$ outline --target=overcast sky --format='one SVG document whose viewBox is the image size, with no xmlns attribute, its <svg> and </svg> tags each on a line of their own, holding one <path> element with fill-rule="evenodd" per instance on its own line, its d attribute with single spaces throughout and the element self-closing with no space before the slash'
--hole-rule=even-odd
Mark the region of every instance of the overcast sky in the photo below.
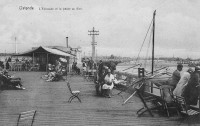
<svg viewBox="0 0 200 126">
<path fill-rule="evenodd" d="M 88 30 L 92 30 L 93 27 L 99 31 L 99 35 L 95 37 L 97 44 L 97 55 L 105 55 L 128 56 L 132 57 L 137 56 L 151 21 L 155 8 L 157 11 L 156 15 L 155 34 L 155 56 L 165 56 L 200 58 L 200 11 L 200 0 L 1 0 L 0 7 L 0 52 L 15 52 L 15 36 L 17 39 L 17 48 L 18 52 L 26 51 L 34 46 L 51 46 L 53 45 L 66 46 L 66 37 L 69 37 L 69 45 L 72 47 L 82 47 L 82 51 L 86 55 L 91 54 L 91 44 L 92 38 L 88 34 Z M 147 52 L 149 52 L 148 56 L 151 56 L 151 50 L 147 51 L 150 37 L 148 36 L 140 55 L 145 57 Z M 33 7 L 33 10 L 20 10 L 20 6 L 25 7 Z M 52 8 L 54 9 L 59 8 L 56 10 L 38 10 L 42 8 Z M 63 8 L 69 8 L 72 10 L 58 10 Z M 75 11 L 71 9 L 75 7 Z"/>
</svg>

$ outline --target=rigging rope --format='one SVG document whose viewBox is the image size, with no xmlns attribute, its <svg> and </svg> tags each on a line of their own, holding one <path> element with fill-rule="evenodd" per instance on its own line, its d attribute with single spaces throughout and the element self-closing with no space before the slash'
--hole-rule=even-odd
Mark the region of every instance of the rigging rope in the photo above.
<svg viewBox="0 0 200 126">
<path fill-rule="evenodd" d="M 137 61 L 139 58 L 140 53 L 144 44 L 144 43 L 149 32 L 150 27 L 151 28 L 153 21 L 153 17 L 152 19 L 148 29 L 144 39 L 141 47 L 135 62 L 135 65 L 130 67 L 123 70 L 121 71 L 124 71 L 134 67 L 136 65 Z"/>
<path fill-rule="evenodd" d="M 153 31 L 153 28 L 152 28 L 149 41 L 147 50 L 145 59 L 144 68 L 146 68 L 148 58 L 148 54 L 151 40 Z"/>
<path fill-rule="evenodd" d="M 135 63 L 136 63 L 139 58 L 139 56 L 145 41 L 148 34 L 148 33 L 153 21 L 153 17 L 152 19 L 148 29 L 144 39 L 141 47 L 139 52 Z"/>
</svg>

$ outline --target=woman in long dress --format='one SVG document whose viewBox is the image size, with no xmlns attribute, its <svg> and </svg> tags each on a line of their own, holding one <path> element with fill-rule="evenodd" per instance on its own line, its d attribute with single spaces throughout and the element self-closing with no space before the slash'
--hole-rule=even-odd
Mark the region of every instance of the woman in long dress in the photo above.
<svg viewBox="0 0 200 126">
<path fill-rule="evenodd" d="M 105 94 L 104 93 L 105 96 L 110 98 L 111 96 L 111 90 L 113 89 L 114 85 L 113 80 L 114 82 L 114 76 L 115 75 L 111 74 L 111 70 L 109 69 L 108 68 L 107 74 L 104 79 L 105 83 L 103 84 L 102 89 L 103 89 Z"/>
</svg>

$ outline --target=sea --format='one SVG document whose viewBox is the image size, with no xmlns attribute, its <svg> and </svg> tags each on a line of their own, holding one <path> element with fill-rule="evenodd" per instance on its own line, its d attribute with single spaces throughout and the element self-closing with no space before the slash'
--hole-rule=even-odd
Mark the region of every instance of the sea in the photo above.
<svg viewBox="0 0 200 126">
<path fill-rule="evenodd" d="M 116 70 L 119 71 L 127 72 L 128 73 L 136 74 L 138 73 L 138 69 L 139 67 L 146 68 L 144 69 L 148 72 L 151 72 L 152 70 L 152 61 L 150 60 L 146 61 L 142 60 L 143 61 L 140 61 L 136 63 L 134 61 L 125 63 L 121 63 L 116 66 Z M 177 62 L 175 61 L 168 61 L 160 60 L 156 60 L 154 63 L 154 71 L 162 68 L 165 68 L 165 71 L 167 68 L 167 71 L 171 73 L 175 70 L 176 70 L 177 66 Z M 189 69 L 188 64 L 183 64 L 183 72 L 186 71 L 187 71 L 188 67 Z M 135 67 L 132 66 L 135 66 L 135 64 L 142 64 Z"/>
<path fill-rule="evenodd" d="M 138 67 L 146 68 L 145 69 L 146 71 L 151 72 L 152 66 L 152 61 L 150 60 L 140 60 L 136 62 L 134 61 L 132 61 L 124 63 L 119 63 L 116 67 L 116 71 L 125 72 L 135 74 L 139 73 L 138 72 Z M 164 67 L 167 67 L 168 72 L 172 72 L 171 73 L 176 69 L 177 63 L 176 61 L 171 61 L 159 60 L 155 60 L 154 63 L 154 70 L 160 69 Z M 10 56 L 0 56 L 0 61 L 4 62 L 4 64 L 6 63 L 6 59 L 10 58 L 8 57 Z M 183 66 L 183 71 L 185 71 L 189 68 L 187 64 L 183 64 L 184 68 Z M 18 58 L 20 60 L 24 57 L 14 57 L 12 59 L 12 62 L 14 62 L 16 58 Z M 132 67 L 136 65 L 135 64 L 141 64 L 139 67 L 139 65 L 135 67 Z"/>
</svg>

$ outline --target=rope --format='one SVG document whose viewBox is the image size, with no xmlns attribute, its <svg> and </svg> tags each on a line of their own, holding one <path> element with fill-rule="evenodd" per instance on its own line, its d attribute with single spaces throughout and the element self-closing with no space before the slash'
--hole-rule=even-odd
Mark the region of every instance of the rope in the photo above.
<svg viewBox="0 0 200 126">
<path fill-rule="evenodd" d="M 152 19 L 148 29 L 144 39 L 141 47 L 136 60 L 136 63 L 139 58 L 139 56 L 143 46 L 147 36 L 150 28 L 152 24 L 153 21 L 153 17 Z"/>
<path fill-rule="evenodd" d="M 150 35 L 150 37 L 148 45 L 147 54 L 146 52 L 146 57 L 145 60 L 146 58 L 144 65 L 145 67 L 143 68 L 146 68 L 147 60 L 149 49 L 152 36 L 153 28 Z"/>
<path fill-rule="evenodd" d="M 147 36 L 150 28 L 153 22 L 153 17 L 152 19 L 148 29 L 144 39 L 141 47 L 136 60 L 135 63 L 136 64 L 137 60 L 138 62 L 139 56 L 141 51 Z M 121 71 L 124 71 L 134 67 L 136 65 L 132 66 Z"/>
</svg>

